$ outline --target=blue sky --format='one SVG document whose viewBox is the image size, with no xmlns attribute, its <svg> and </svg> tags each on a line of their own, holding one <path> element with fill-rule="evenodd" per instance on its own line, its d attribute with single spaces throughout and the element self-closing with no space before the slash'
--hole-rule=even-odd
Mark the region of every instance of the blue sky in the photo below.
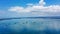
<svg viewBox="0 0 60 34">
<path fill-rule="evenodd" d="M 0 0 L 0 8 L 1 10 L 5 10 L 11 6 L 21 6 L 25 7 L 27 3 L 31 3 L 36 4 L 41 0 Z M 47 4 L 45 5 L 60 5 L 60 0 L 44 0 Z"/>
<path fill-rule="evenodd" d="M 29 12 L 28 13 L 26 12 L 25 13 L 23 12 L 23 13 L 21 12 L 20 13 L 18 11 L 17 12 L 16 11 L 14 12 L 14 11 L 10 11 L 8 9 L 11 9 L 12 6 L 15 9 L 15 7 L 19 7 L 19 9 L 22 7 L 25 8 L 24 10 L 27 11 L 27 9 L 26 8 L 29 6 L 27 4 L 29 4 L 31 6 L 32 5 L 33 8 L 34 6 L 36 7 L 38 5 L 38 7 L 41 7 L 41 6 L 39 6 L 39 1 L 41 1 L 41 0 L 0 0 L 0 19 L 2 17 L 4 18 L 4 17 L 40 16 L 40 15 L 38 15 L 38 12 L 36 14 L 32 12 Z M 41 3 L 43 4 L 45 2 L 46 4 L 43 6 L 44 7 L 44 6 L 49 6 L 52 5 L 52 8 L 53 8 L 58 5 L 58 7 L 60 7 L 60 0 L 43 0 L 42 2 L 40 2 Z M 57 14 L 59 15 L 57 11 L 56 16 Z M 47 12 L 47 13 L 51 13 L 51 12 Z M 45 16 L 44 14 L 43 16 Z M 41 12 L 39 13 L 40 14 Z M 54 15 L 55 15 L 55 12 Z M 29 9 L 31 9 L 29 8 Z M 46 14 L 48 16 L 47 14 Z M 54 7 L 53 6 L 54 6 Z M 56 7 L 57 8 L 57 7 Z M 59 8 L 60 9 L 60 8 Z M 41 9 L 40 9 L 41 10 Z M 48 9 L 49 10 L 49 9 Z M 20 10 L 19 10 L 20 11 Z M 22 10 L 21 10 L 22 11 Z M 54 11 L 54 10 L 53 10 Z M 43 12 L 43 11 L 42 11 Z M 46 12 L 45 12 L 46 13 Z M 33 14 L 32 13 L 33 13 Z M 50 15 L 50 14 L 49 15 Z"/>
</svg>

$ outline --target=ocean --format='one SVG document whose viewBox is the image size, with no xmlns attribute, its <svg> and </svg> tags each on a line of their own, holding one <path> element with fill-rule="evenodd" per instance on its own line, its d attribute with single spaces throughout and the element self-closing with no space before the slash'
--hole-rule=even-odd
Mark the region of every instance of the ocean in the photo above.
<svg viewBox="0 0 60 34">
<path fill-rule="evenodd" d="M 35 19 L 31 18 L 29 19 L 27 18 L 25 19 L 16 19 L 4 20 L 0 20 L 0 34 L 60 34 L 60 19 L 50 19 L 38 18 L 33 18 Z"/>
</svg>

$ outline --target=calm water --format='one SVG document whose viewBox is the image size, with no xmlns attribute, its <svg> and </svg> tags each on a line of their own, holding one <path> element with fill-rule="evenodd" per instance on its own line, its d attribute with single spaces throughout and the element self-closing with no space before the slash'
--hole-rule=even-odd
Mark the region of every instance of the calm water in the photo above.
<svg viewBox="0 0 60 34">
<path fill-rule="evenodd" d="M 0 34 L 60 34 L 59 31 L 60 33 L 60 19 L 43 19 L 40 18 L 36 19 L 18 19 L 8 20 L 0 21 Z"/>
</svg>

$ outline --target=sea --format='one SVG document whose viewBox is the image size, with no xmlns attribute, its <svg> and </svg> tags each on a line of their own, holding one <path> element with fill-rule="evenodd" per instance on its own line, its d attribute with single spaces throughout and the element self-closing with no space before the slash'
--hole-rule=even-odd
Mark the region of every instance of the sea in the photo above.
<svg viewBox="0 0 60 34">
<path fill-rule="evenodd" d="M 0 20 L 0 34 L 60 34 L 60 19 L 50 19 L 38 18 L 33 18 L 35 19 L 32 18 L 28 19 L 30 18 L 22 19 L 24 18 L 20 19 L 16 19 L 4 20 Z"/>
</svg>

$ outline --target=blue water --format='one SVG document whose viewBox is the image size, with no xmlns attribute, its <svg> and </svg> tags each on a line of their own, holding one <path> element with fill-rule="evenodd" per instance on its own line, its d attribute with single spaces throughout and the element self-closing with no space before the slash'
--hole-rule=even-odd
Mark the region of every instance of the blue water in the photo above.
<svg viewBox="0 0 60 34">
<path fill-rule="evenodd" d="M 6 20 L 0 21 L 0 34 L 60 34 L 60 19 L 48 19 L 39 18 L 35 19 L 18 19 Z"/>
</svg>

